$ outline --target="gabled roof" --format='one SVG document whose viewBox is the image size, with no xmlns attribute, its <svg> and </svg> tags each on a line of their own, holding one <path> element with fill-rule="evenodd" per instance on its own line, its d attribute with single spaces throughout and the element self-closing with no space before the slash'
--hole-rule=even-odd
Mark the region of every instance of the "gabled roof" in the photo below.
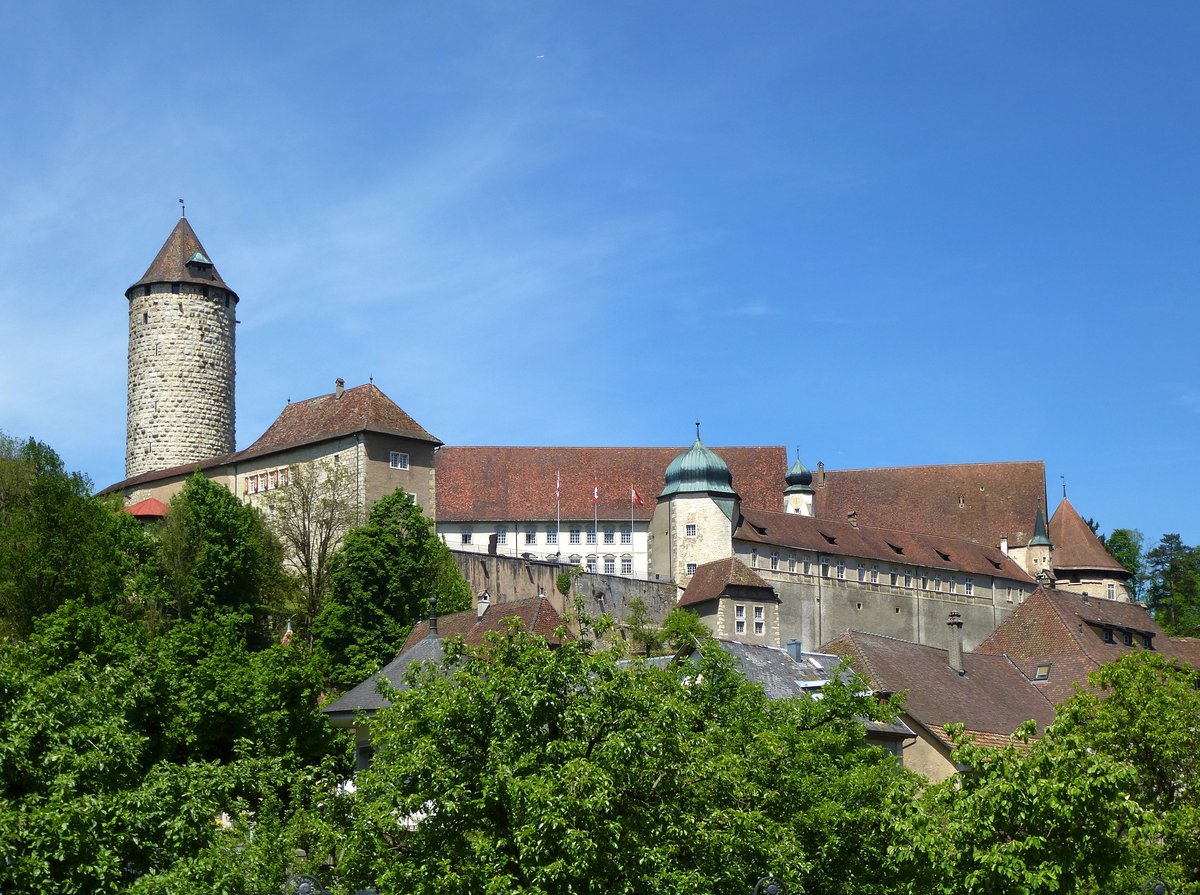
<svg viewBox="0 0 1200 895">
<path fill-rule="evenodd" d="M 1115 660 L 1125 654 L 1144 647 L 1144 637 L 1149 636 L 1154 650 L 1189 661 L 1186 650 L 1177 647 L 1172 638 L 1167 637 L 1147 610 L 1139 604 L 1097 598 L 1040 586 L 979 645 L 976 652 L 1008 656 L 1030 680 L 1035 677 L 1038 666 L 1050 665 L 1049 676 L 1036 684 L 1055 702 L 1061 702 L 1073 694 L 1075 683 L 1084 684 L 1088 674 L 1101 664 Z M 1104 629 L 1113 631 L 1113 642 L 1104 642 Z M 1124 644 L 1124 632 L 1133 633 L 1133 645 Z"/>
<path fill-rule="evenodd" d="M 1049 524 L 1049 535 L 1054 547 L 1053 564 L 1055 570 L 1090 570 L 1103 571 L 1109 576 L 1123 579 L 1129 576 L 1128 571 L 1111 556 L 1070 502 L 1065 497 L 1056 510 Z"/>
<path fill-rule="evenodd" d="M 237 296 L 222 279 L 186 218 L 181 217 L 144 275 L 126 290 L 126 297 L 138 286 L 159 283 L 192 283 L 219 287 L 229 291 L 236 302 Z M 199 262 L 189 265 L 188 261 Z"/>
<path fill-rule="evenodd" d="M 264 434 L 249 447 L 238 454 L 240 460 L 358 432 L 376 432 L 401 436 L 440 445 L 440 441 L 421 426 L 372 383 L 344 390 L 340 396 L 335 392 L 288 404 Z"/>
<path fill-rule="evenodd" d="M 521 447 L 447 446 L 436 454 L 436 518 L 440 521 L 552 521 L 560 508 L 556 500 L 556 481 L 563 520 L 585 520 L 593 518 L 593 508 L 600 519 L 608 521 L 651 519 L 658 494 L 663 490 L 666 467 L 685 449 L 677 447 Z M 765 508 L 782 507 L 787 453 L 782 446 L 764 447 L 719 447 L 712 449 L 729 465 L 734 486 L 744 505 Z M 631 505 L 632 488 L 642 497 L 643 506 Z M 598 504 L 593 505 L 593 490 L 598 484 L 600 495 Z"/>
<path fill-rule="evenodd" d="M 1045 470 L 1042 461 L 1014 462 L 961 464 L 845 470 L 819 470 L 814 479 L 814 514 L 819 518 L 843 522 L 854 511 L 860 525 L 926 534 L 946 535 L 997 547 L 1001 536 L 1006 536 L 1012 546 L 1025 546 L 1032 533 L 1039 501 L 1045 498 Z"/>
<path fill-rule="evenodd" d="M 953 538 L 867 527 L 794 514 L 769 512 L 743 508 L 741 521 L 734 533 L 734 539 L 757 544 L 800 548 L 835 556 L 851 556 L 888 563 L 911 565 L 990 576 L 1028 583 L 1034 581 L 1022 567 L 995 547 Z"/>
<path fill-rule="evenodd" d="M 380 678 L 384 678 L 390 687 L 400 690 L 406 689 L 405 676 L 410 665 L 418 661 L 441 662 L 443 638 L 461 636 L 468 645 L 480 645 L 488 632 L 507 632 L 510 618 L 520 618 L 524 630 L 543 635 L 551 644 L 560 642 L 554 632 L 562 624 L 561 617 L 545 597 L 540 596 L 491 606 L 481 619 L 473 609 L 438 617 L 436 633 L 431 631 L 428 620 L 418 623 L 409 634 L 399 654 L 378 673 L 358 685 L 322 710 L 334 724 L 350 725 L 360 712 L 371 713 L 391 703 L 378 692 Z"/>
<path fill-rule="evenodd" d="M 684 606 L 694 605 L 725 596 L 745 596 L 745 598 L 780 601 L 771 585 L 734 556 L 699 565 L 677 605 Z"/>
<path fill-rule="evenodd" d="M 905 692 L 905 713 L 926 728 L 944 744 L 950 745 L 943 726 L 953 723 L 962 724 L 968 732 L 984 735 L 979 742 L 996 742 L 1005 739 L 1027 720 L 1036 720 L 1040 730 L 1054 721 L 1055 711 L 1049 700 L 1004 656 L 973 653 L 963 653 L 964 675 L 950 668 L 947 650 L 876 634 L 848 631 L 821 649 L 844 657 L 856 671 L 868 679 L 875 690 L 892 693 Z"/>
<path fill-rule="evenodd" d="M 121 512 L 128 514 L 140 519 L 164 518 L 168 511 L 167 505 L 155 498 L 151 497 L 126 507 L 122 508 Z"/>
</svg>

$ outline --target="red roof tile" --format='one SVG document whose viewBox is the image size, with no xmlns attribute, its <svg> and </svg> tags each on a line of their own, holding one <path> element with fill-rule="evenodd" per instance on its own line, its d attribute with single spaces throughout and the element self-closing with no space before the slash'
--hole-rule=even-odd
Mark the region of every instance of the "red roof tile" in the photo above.
<svg viewBox="0 0 1200 895">
<path fill-rule="evenodd" d="M 683 606 L 694 605 L 718 598 L 724 595 L 735 596 L 740 592 L 753 599 L 780 600 L 771 585 L 734 556 L 699 565 L 677 605 Z"/>
<path fill-rule="evenodd" d="M 1025 570 L 997 548 L 955 538 L 864 527 L 795 514 L 765 512 L 744 508 L 742 512 L 743 520 L 733 535 L 736 539 L 749 542 L 801 548 L 834 555 L 842 555 L 965 572 L 1024 582 L 1034 581 Z"/>
<path fill-rule="evenodd" d="M 131 515 L 137 518 L 164 518 L 168 511 L 168 506 L 156 498 L 150 497 L 129 506 L 122 508 L 121 512 Z"/>
<path fill-rule="evenodd" d="M 855 512 L 860 525 L 919 533 L 945 535 L 997 547 L 1001 536 L 1006 536 L 1012 546 L 1023 546 L 1032 534 L 1038 503 L 1045 495 L 1045 473 L 1042 461 L 1007 462 L 824 471 L 824 488 L 821 469 L 814 476 L 814 510 L 817 517 L 844 522 L 851 511 Z"/>
<path fill-rule="evenodd" d="M 440 445 L 440 441 L 428 432 L 372 383 L 344 390 L 341 396 L 331 393 L 287 405 L 271 426 L 257 441 L 237 455 L 239 460 L 362 431 L 379 432 L 407 437 Z"/>
<path fill-rule="evenodd" d="M 225 283 L 213 265 L 187 267 L 187 262 L 198 253 L 211 260 L 186 218 L 181 217 L 144 275 L 125 292 L 127 296 L 136 287 L 149 284 L 184 282 L 215 286 L 230 291 L 236 302 L 237 296 Z"/>
<path fill-rule="evenodd" d="M 461 636 L 468 646 L 482 645 L 488 633 L 507 632 L 510 618 L 518 618 L 526 632 L 539 634 L 551 643 L 560 643 L 561 639 L 554 632 L 563 625 L 562 618 L 547 598 L 540 596 L 490 605 L 481 618 L 474 609 L 437 617 L 438 635 L 443 638 Z M 409 634 L 400 652 L 407 650 L 429 633 L 429 622 L 425 620 L 417 623 Z"/>
<path fill-rule="evenodd" d="M 949 666 L 947 650 L 874 634 L 848 631 L 821 649 L 843 657 L 860 673 L 869 679 L 874 689 L 887 692 L 905 692 L 905 712 L 941 737 L 941 728 L 946 724 L 961 723 L 969 730 L 1007 736 L 1027 720 L 1036 720 L 1041 728 L 1055 719 L 1054 706 L 1004 656 L 973 653 L 963 653 L 964 674 L 960 675 Z"/>
<path fill-rule="evenodd" d="M 658 494 L 663 490 L 666 465 L 687 448 L 667 447 L 443 447 L 436 456 L 437 518 L 441 521 L 538 521 L 556 518 L 556 477 L 560 477 L 561 513 L 563 519 L 588 519 L 593 517 L 593 489 L 598 482 L 600 494 L 596 515 L 603 520 L 631 519 L 631 489 L 636 489 L 644 504 L 632 507 L 632 517 L 643 521 L 651 518 Z M 767 447 L 720 447 L 712 449 L 730 466 L 734 487 L 745 506 L 776 509 L 782 507 L 786 467 L 786 450 L 781 446 Z"/>
<path fill-rule="evenodd" d="M 1049 524 L 1049 535 L 1053 545 L 1053 565 L 1056 570 L 1099 570 L 1123 579 L 1128 577 L 1128 571 L 1110 555 L 1084 520 L 1065 497 L 1056 510 Z"/>
</svg>

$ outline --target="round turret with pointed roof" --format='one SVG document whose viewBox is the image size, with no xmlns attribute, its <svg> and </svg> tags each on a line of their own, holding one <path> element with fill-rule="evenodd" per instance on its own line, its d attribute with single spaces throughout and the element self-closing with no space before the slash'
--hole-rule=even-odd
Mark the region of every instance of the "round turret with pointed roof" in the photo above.
<svg viewBox="0 0 1200 895">
<path fill-rule="evenodd" d="M 698 421 L 695 443 L 687 450 L 675 457 L 668 466 L 664 475 L 664 487 L 659 497 L 682 493 L 707 493 L 714 496 L 735 497 L 730 468 L 719 455 L 704 445 L 700 438 Z"/>
<path fill-rule="evenodd" d="M 813 493 L 812 483 L 813 479 L 812 473 L 803 465 L 797 452 L 796 459 L 786 474 L 785 479 L 788 486 L 784 493 Z"/>
</svg>

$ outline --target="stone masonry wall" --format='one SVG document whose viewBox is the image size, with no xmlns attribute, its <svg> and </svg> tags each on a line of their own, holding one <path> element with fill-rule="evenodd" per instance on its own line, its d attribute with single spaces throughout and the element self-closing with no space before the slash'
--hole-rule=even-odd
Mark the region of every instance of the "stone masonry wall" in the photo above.
<svg viewBox="0 0 1200 895">
<path fill-rule="evenodd" d="M 129 297 L 128 395 L 126 476 L 131 477 L 147 471 L 163 469 L 234 451 L 235 403 L 235 300 L 223 289 L 208 287 L 209 295 L 203 295 L 201 286 L 183 283 L 174 294 L 171 284 L 154 284 L 148 296 L 140 286 Z"/>
</svg>

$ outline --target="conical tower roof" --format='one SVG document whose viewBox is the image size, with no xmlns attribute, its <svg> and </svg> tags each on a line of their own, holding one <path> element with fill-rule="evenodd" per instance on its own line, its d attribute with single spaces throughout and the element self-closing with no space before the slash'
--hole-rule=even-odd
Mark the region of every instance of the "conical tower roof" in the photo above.
<svg viewBox="0 0 1200 895">
<path fill-rule="evenodd" d="M 143 276 L 126 291 L 126 296 L 140 286 L 158 283 L 192 283 L 217 287 L 227 290 L 236 302 L 239 298 L 222 279 L 185 216 L 181 217 Z"/>
<path fill-rule="evenodd" d="M 1048 535 L 1044 509 L 1039 501 L 1035 522 L 1033 535 L 1029 541 L 1027 546 L 1043 546 L 1052 547 L 1052 543 Z"/>
<path fill-rule="evenodd" d="M 697 437 L 691 448 L 675 457 L 668 466 L 664 474 L 665 486 L 659 497 L 679 493 L 706 492 L 713 496 L 736 497 L 732 482 L 732 475 L 728 466 L 721 457 L 702 443 L 697 423 Z"/>
</svg>

